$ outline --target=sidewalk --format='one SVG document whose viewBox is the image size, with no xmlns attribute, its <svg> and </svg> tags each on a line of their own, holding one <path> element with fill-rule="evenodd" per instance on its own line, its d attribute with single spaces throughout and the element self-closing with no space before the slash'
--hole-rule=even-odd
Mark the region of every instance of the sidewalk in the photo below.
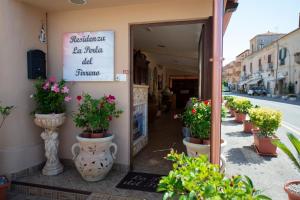
<svg viewBox="0 0 300 200">
<path fill-rule="evenodd" d="M 300 174 L 297 172 L 292 163 L 284 153 L 277 149 L 278 157 L 263 157 L 256 154 L 252 147 L 253 139 L 252 134 L 247 134 L 243 132 L 243 125 L 234 122 L 233 118 L 226 118 L 222 124 L 222 137 L 227 141 L 227 145 L 224 150 L 224 154 L 226 159 L 226 175 L 230 176 L 238 174 L 250 176 L 256 189 L 262 190 L 264 194 L 270 197 L 274 200 L 280 200 L 287 199 L 287 196 L 283 188 L 284 183 L 288 180 L 296 179 L 300 179 Z M 287 140 L 285 134 L 286 130 L 284 128 L 280 128 L 276 135 L 286 142 Z"/>
</svg>

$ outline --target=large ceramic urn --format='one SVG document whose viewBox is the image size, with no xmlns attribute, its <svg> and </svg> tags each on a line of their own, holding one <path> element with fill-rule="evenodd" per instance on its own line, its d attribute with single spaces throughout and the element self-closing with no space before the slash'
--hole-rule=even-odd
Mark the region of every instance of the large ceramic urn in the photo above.
<svg viewBox="0 0 300 200">
<path fill-rule="evenodd" d="M 114 143 L 112 141 L 114 137 L 113 135 L 109 135 L 102 138 L 86 138 L 79 135 L 77 137 L 78 143 L 73 144 L 72 149 L 73 158 L 76 167 L 78 171 L 81 175 L 84 180 L 89 181 L 98 181 L 104 179 L 105 177 L 111 169 L 116 158 L 117 149 L 117 145 Z"/>
<path fill-rule="evenodd" d="M 52 175 L 56 175 L 62 172 L 63 172 L 63 166 L 60 162 L 58 156 L 58 150 L 59 142 L 57 128 L 63 124 L 65 120 L 65 113 L 60 113 L 62 114 L 35 114 L 35 118 L 34 121 L 36 125 L 45 129 L 41 134 L 41 136 L 45 143 L 45 155 L 47 159 L 46 163 L 42 171 L 43 174 L 51 176 Z"/>
<path fill-rule="evenodd" d="M 209 159 L 210 157 L 210 144 L 197 144 L 190 141 L 192 139 L 189 137 L 187 137 L 183 139 L 183 142 L 186 147 L 187 152 L 188 156 L 192 157 L 196 157 L 200 155 L 207 155 Z M 221 157 L 220 155 L 221 161 L 221 168 L 220 170 L 224 172 L 225 171 L 225 167 L 226 161 L 224 155 L 222 154 L 225 146 L 227 145 L 226 141 L 222 140 L 221 143 Z"/>
</svg>

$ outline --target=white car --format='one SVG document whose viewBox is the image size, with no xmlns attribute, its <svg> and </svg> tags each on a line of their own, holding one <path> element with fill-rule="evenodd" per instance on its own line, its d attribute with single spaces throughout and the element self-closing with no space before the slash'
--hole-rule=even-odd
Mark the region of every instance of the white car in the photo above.
<svg viewBox="0 0 300 200">
<path fill-rule="evenodd" d="M 254 90 L 253 89 L 249 89 L 247 93 L 249 95 L 254 95 Z"/>
</svg>

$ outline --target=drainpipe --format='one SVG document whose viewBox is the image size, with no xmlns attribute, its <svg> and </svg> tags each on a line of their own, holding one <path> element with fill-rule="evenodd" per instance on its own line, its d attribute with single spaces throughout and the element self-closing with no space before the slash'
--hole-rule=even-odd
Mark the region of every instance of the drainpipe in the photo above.
<svg viewBox="0 0 300 200">
<path fill-rule="evenodd" d="M 212 100 L 211 133 L 211 138 L 210 142 L 211 146 L 210 153 L 210 159 L 213 164 L 220 165 L 221 141 L 221 111 L 222 91 L 221 84 L 222 65 L 223 57 L 222 59 L 223 49 L 223 13 L 224 11 L 223 0 L 214 0 L 213 3 L 213 56 L 211 60 L 213 62 L 212 71 L 212 97 L 211 102 Z"/>
</svg>

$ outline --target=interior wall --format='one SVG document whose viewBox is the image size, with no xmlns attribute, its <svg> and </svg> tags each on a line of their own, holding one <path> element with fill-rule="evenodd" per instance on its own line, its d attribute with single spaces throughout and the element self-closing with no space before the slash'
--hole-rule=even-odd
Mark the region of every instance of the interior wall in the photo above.
<svg viewBox="0 0 300 200">
<path fill-rule="evenodd" d="M 4 125 L 0 131 L 0 174 L 13 173 L 40 163 L 44 158 L 43 144 L 40 137 L 41 129 L 36 126 L 30 113 L 33 109 L 33 100 L 29 98 L 33 92 L 32 81 L 27 79 L 27 51 L 31 49 L 40 49 L 46 52 L 46 45 L 40 43 L 38 38 L 42 24 L 45 20 L 45 12 L 41 10 L 13 0 L 1 0 L 0 13 L 0 72 L 0 100 L 3 105 L 14 105 L 15 107 L 11 114 L 7 119 Z"/>
<path fill-rule="evenodd" d="M 50 74 L 55 76 L 62 77 L 62 66 L 63 60 L 62 55 L 62 45 L 63 33 L 68 32 L 111 30 L 115 31 L 115 73 L 117 74 L 129 69 L 130 62 L 129 29 L 129 24 L 135 24 L 170 21 L 204 19 L 212 15 L 212 0 L 164 0 L 164 1 L 142 4 L 114 7 L 99 8 L 87 10 L 49 13 L 48 21 L 49 33 L 48 31 L 49 43 L 49 58 Z M 129 121 L 130 117 L 129 76 L 126 82 L 77 82 L 71 86 L 71 94 L 74 99 L 77 94 L 84 92 L 88 92 L 95 96 L 106 94 L 116 95 L 119 105 L 124 111 L 120 118 L 114 121 L 111 127 L 112 131 L 116 135 L 115 140 L 119 147 L 119 150 L 116 162 L 122 164 L 129 165 L 130 159 L 130 125 Z M 61 129 L 60 139 L 61 139 L 60 153 L 62 158 L 72 158 L 70 150 L 72 144 L 75 143 L 75 135 L 81 131 L 75 127 L 71 119 L 69 117 L 67 122 Z M 75 111 L 77 107 L 75 101 L 68 108 L 69 111 Z"/>
</svg>

